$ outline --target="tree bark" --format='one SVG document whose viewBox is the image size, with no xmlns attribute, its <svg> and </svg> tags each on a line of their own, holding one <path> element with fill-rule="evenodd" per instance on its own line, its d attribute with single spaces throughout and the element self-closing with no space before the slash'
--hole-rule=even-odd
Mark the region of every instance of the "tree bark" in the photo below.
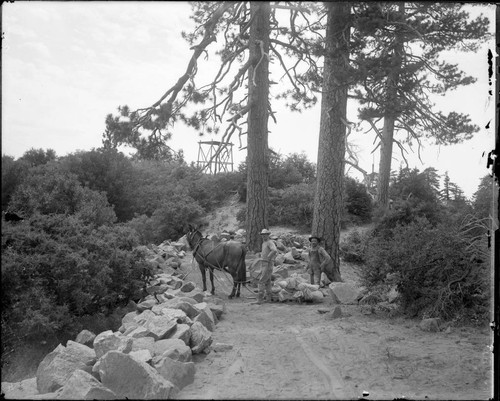
<svg viewBox="0 0 500 401">
<path fill-rule="evenodd" d="M 394 129 L 396 117 L 398 113 L 397 108 L 398 98 L 397 87 L 400 77 L 400 73 L 402 66 L 403 43 L 398 36 L 398 30 L 396 26 L 395 35 L 395 43 L 391 66 L 386 85 L 386 100 L 384 118 L 384 123 L 381 142 L 379 169 L 379 176 L 377 192 L 377 204 L 387 210 L 389 203 L 389 189 L 393 148 L 394 138 Z M 399 3 L 399 11 L 401 20 L 404 20 L 404 3 Z"/>
<path fill-rule="evenodd" d="M 249 69 L 248 86 L 248 98 L 249 110 L 247 118 L 248 125 L 247 142 L 247 203 L 246 218 L 247 230 L 246 241 L 248 249 L 255 252 L 260 251 L 262 239 L 261 241 L 260 231 L 268 226 L 268 175 L 269 165 L 268 142 L 268 115 L 269 87 L 269 46 L 270 24 L 270 4 L 266 2 L 251 2 L 251 14 L 254 19 L 250 28 L 250 57 L 252 64 Z"/>
<path fill-rule="evenodd" d="M 312 234 L 324 238 L 325 250 L 331 255 L 334 265 L 334 281 L 341 281 L 339 247 L 341 218 L 343 209 L 344 162 L 345 150 L 347 95 L 348 91 L 347 74 L 349 54 L 350 26 L 350 5 L 346 2 L 327 2 L 326 6 L 328 10 L 328 16 L 325 43 L 325 53 L 319 141 L 317 169 L 317 185 L 315 195 L 313 215 Z"/>
</svg>

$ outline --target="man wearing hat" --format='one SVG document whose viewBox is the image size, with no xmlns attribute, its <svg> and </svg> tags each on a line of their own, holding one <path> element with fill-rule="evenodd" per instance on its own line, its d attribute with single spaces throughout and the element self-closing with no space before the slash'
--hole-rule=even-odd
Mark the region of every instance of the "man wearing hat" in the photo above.
<svg viewBox="0 0 500 401">
<path fill-rule="evenodd" d="M 263 229 L 260 234 L 263 240 L 261 254 L 261 274 L 258 285 L 258 301 L 254 304 L 261 304 L 266 301 L 271 302 L 271 280 L 274 264 L 274 260 L 278 253 L 278 251 L 274 242 L 270 237 L 271 232 L 267 229 Z"/>
<path fill-rule="evenodd" d="M 311 284 L 321 285 L 321 274 L 324 273 L 330 281 L 334 278 L 327 274 L 332 270 L 333 272 L 332 260 L 330 256 L 323 247 L 318 246 L 322 239 L 319 237 L 312 234 L 309 238 L 311 245 L 308 252 L 308 265 L 306 271 L 310 273 L 310 278 Z"/>
</svg>

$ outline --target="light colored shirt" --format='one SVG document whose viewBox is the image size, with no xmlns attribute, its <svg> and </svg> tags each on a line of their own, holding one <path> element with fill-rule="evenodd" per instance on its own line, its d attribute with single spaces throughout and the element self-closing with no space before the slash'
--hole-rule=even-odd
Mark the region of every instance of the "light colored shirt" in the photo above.
<svg viewBox="0 0 500 401">
<path fill-rule="evenodd" d="M 267 260 L 274 261 L 278 253 L 277 247 L 276 246 L 273 240 L 269 239 L 269 240 L 263 242 L 262 245 L 261 258 Z"/>
</svg>

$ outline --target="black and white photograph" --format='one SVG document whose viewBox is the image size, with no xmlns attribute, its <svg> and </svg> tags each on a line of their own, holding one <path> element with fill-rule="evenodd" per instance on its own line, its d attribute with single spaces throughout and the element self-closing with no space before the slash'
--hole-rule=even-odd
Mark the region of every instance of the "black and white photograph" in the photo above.
<svg viewBox="0 0 500 401">
<path fill-rule="evenodd" d="M 1 397 L 7 399 L 409 400 L 490 400 L 500 396 L 498 387 L 500 318 L 497 262 L 500 254 L 499 208 L 500 140 L 498 132 L 499 64 L 496 32 L 500 17 L 494 2 L 112 1 L 18 1 L 2 3 L 1 105 L 2 109 Z"/>
</svg>

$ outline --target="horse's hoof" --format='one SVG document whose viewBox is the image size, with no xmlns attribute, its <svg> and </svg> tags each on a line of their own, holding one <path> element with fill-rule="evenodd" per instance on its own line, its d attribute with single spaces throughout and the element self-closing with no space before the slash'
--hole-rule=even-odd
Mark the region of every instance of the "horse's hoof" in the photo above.
<svg viewBox="0 0 500 401">
<path fill-rule="evenodd" d="M 228 299 L 232 299 L 234 297 L 230 295 L 229 294 Z"/>
</svg>

